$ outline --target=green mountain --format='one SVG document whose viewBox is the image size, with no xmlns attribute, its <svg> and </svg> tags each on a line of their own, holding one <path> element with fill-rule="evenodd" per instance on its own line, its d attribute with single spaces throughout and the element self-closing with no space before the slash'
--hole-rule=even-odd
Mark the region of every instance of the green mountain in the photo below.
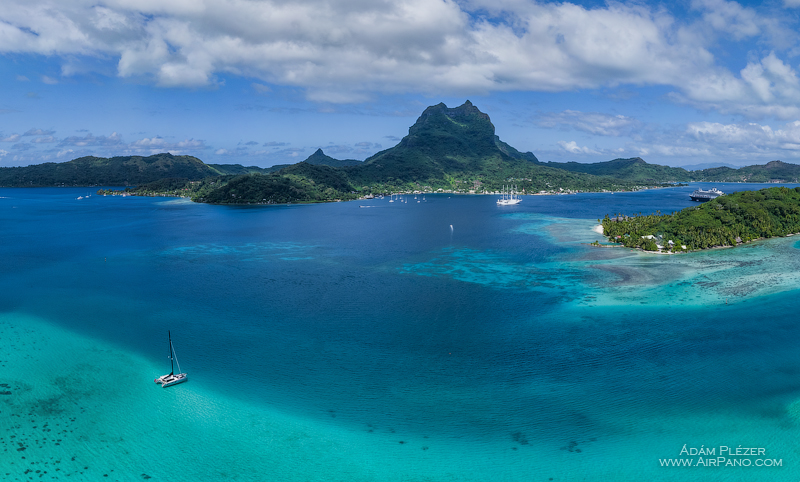
<svg viewBox="0 0 800 482">
<path fill-rule="evenodd" d="M 459 107 L 449 108 L 443 104 L 428 107 L 409 129 L 409 133 L 395 147 L 379 152 L 365 161 L 338 160 L 326 155 L 320 148 L 302 163 L 286 166 L 273 166 L 277 171 L 269 174 L 247 173 L 213 182 L 206 181 L 179 186 L 171 182 L 149 184 L 138 190 L 142 194 L 189 194 L 197 201 L 223 204 L 309 202 L 351 199 L 366 195 L 406 190 L 443 190 L 455 192 L 475 192 L 498 191 L 503 185 L 514 184 L 524 192 L 579 190 L 617 190 L 635 188 L 633 183 L 543 166 L 532 153 L 522 153 L 499 139 L 489 117 L 468 101 Z"/>
<path fill-rule="evenodd" d="M 649 164 L 639 157 L 627 159 L 616 159 L 611 161 L 594 163 L 579 163 L 575 162 L 561 163 L 554 162 L 540 163 L 541 165 L 575 172 L 579 172 L 601 176 L 607 176 L 622 180 L 641 183 L 687 182 L 694 181 L 719 182 L 800 182 L 800 165 L 786 163 L 779 161 L 772 161 L 764 165 L 756 165 L 739 168 L 723 167 L 708 168 L 696 171 L 689 171 L 685 169 L 653 164 Z"/>
<path fill-rule="evenodd" d="M 362 166 L 349 169 L 348 173 L 356 183 L 405 183 L 412 182 L 430 184 L 455 176 L 461 176 L 466 173 L 473 175 L 492 175 L 521 166 L 531 167 L 535 156 L 530 159 L 499 140 L 489 117 L 468 101 L 459 107 L 449 108 L 443 103 L 426 108 L 415 124 L 409 128 L 409 133 L 396 146 L 378 153 L 365 160 Z"/>
<path fill-rule="evenodd" d="M 146 157 L 134 156 L 103 158 L 88 156 L 61 163 L 47 163 L 22 167 L 0 167 L 0 186 L 10 187 L 75 186 L 106 185 L 135 185 L 154 181 L 164 178 L 182 178 L 192 180 L 197 180 L 207 177 L 221 175 L 219 171 L 192 156 L 175 156 L 165 153 Z"/>
<path fill-rule="evenodd" d="M 207 164 L 210 167 L 221 175 L 237 175 L 253 173 L 258 173 L 265 174 L 276 171 L 285 166 L 277 167 L 263 168 L 255 166 L 243 166 L 239 164 Z"/>
<path fill-rule="evenodd" d="M 426 108 L 404 138 L 394 147 L 377 153 L 364 161 L 363 165 L 343 168 L 355 186 L 387 191 L 403 189 L 439 189 L 463 192 L 472 191 L 476 192 L 497 191 L 504 185 L 513 184 L 525 192 L 569 190 L 617 190 L 634 188 L 634 183 L 542 166 L 534 154 L 521 152 L 500 140 L 488 115 L 482 112 L 467 100 L 463 105 L 451 109 L 442 103 Z"/>
<path fill-rule="evenodd" d="M 354 190 L 346 176 L 341 170 L 325 165 L 316 165 L 303 162 L 285 168 L 278 172 L 265 175 L 259 174 L 249 174 L 235 177 L 220 186 L 209 189 L 201 189 L 205 186 L 197 186 L 193 199 L 202 202 L 217 204 L 240 204 L 245 203 L 274 204 L 296 202 L 319 202 L 337 200 L 353 199 L 357 197 L 353 191 Z"/>
<path fill-rule="evenodd" d="M 648 183 L 681 182 L 692 180 L 692 173 L 684 169 L 647 163 L 642 159 L 637 157 L 628 159 L 615 159 L 611 161 L 592 163 L 569 162 L 565 163 L 549 162 L 541 164 L 550 167 L 601 176 L 608 176 L 633 182 Z"/>
<path fill-rule="evenodd" d="M 361 165 L 362 161 L 347 159 L 341 160 L 325 155 L 321 148 L 319 148 L 302 162 L 314 165 L 323 165 L 333 167 L 340 167 Z M 297 164 L 280 164 L 265 168 L 249 167 L 240 169 L 235 173 L 233 169 L 222 167 L 230 165 L 223 165 L 213 164 L 212 166 L 218 167 L 230 174 L 237 174 L 260 173 L 264 174 L 278 171 Z"/>
<path fill-rule="evenodd" d="M 0 186 L 5 187 L 89 186 L 95 185 L 141 185 L 165 179 L 195 181 L 215 176 L 259 172 L 266 173 L 271 171 L 253 166 L 247 167 L 236 164 L 206 164 L 196 157 L 190 156 L 177 156 L 167 153 L 163 153 L 145 157 L 139 156 L 123 156 L 108 158 L 88 156 L 61 163 L 46 163 L 22 167 L 0 167 Z"/>
<path fill-rule="evenodd" d="M 631 182 L 543 166 L 532 153 L 522 153 L 500 140 L 489 117 L 468 101 L 459 107 L 449 108 L 443 104 L 428 107 L 409 129 L 409 133 L 394 147 L 380 152 L 364 161 L 339 161 L 318 150 L 304 162 L 284 167 L 272 174 L 245 174 L 214 183 L 204 182 L 182 188 L 167 184 L 171 192 L 189 193 L 197 201 L 217 203 L 311 202 L 338 199 L 351 199 L 362 195 L 415 190 L 461 192 L 495 192 L 505 185 L 513 184 L 522 192 L 548 191 L 552 192 L 618 190 L 634 189 L 641 186 Z M 152 185 L 141 188 L 140 193 L 153 194 L 159 191 Z"/>
<path fill-rule="evenodd" d="M 314 165 L 323 165 L 333 167 L 358 166 L 364 163 L 361 161 L 349 159 L 339 160 L 328 156 L 319 148 L 303 162 Z"/>
<path fill-rule="evenodd" d="M 727 167 L 719 167 L 692 172 L 692 180 L 714 182 L 754 182 L 758 183 L 769 182 L 800 182 L 800 165 L 787 163 L 780 161 L 772 161 L 764 165 L 755 165 L 734 169 Z"/>
</svg>

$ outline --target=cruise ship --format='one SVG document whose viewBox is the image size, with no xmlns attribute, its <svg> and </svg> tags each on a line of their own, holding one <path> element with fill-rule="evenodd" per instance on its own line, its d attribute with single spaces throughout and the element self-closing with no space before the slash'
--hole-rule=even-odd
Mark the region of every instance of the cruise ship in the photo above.
<svg viewBox="0 0 800 482">
<path fill-rule="evenodd" d="M 699 189 L 694 191 L 690 196 L 691 200 L 694 201 L 705 202 L 716 198 L 725 194 L 724 192 L 720 191 L 715 188 L 709 190 L 705 190 Z"/>
</svg>

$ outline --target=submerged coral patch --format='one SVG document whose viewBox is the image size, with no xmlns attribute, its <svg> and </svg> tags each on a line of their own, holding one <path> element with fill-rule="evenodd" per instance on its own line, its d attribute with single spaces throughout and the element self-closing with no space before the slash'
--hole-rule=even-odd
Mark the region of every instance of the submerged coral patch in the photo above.
<svg viewBox="0 0 800 482">
<path fill-rule="evenodd" d="M 466 248 L 445 248 L 433 254 L 433 258 L 427 261 L 411 264 L 406 264 L 400 269 L 400 273 L 449 278 L 458 281 L 477 284 L 498 289 L 514 289 L 528 291 L 550 291 L 573 292 L 576 284 L 580 279 L 580 274 L 557 263 L 539 266 L 517 262 L 498 252 L 484 251 Z"/>
</svg>

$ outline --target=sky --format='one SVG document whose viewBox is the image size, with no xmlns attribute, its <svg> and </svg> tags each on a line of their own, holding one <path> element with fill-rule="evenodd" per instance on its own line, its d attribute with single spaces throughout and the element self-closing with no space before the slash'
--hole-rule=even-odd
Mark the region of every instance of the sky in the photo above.
<svg viewBox="0 0 800 482">
<path fill-rule="evenodd" d="M 334 158 L 362 160 L 397 143 L 427 106 L 443 102 L 452 108 L 468 100 L 490 116 L 500 138 L 521 151 L 531 151 L 542 161 L 598 162 L 638 156 L 650 163 L 693 168 L 709 165 L 753 165 L 775 160 L 800 163 L 800 0 L 770 0 L 750 3 L 720 0 L 546 2 L 526 0 L 3 0 L 0 12 L 0 167 L 67 161 L 87 154 L 102 157 L 171 153 L 193 155 L 206 162 L 266 166 L 302 161 L 318 148 Z"/>
</svg>

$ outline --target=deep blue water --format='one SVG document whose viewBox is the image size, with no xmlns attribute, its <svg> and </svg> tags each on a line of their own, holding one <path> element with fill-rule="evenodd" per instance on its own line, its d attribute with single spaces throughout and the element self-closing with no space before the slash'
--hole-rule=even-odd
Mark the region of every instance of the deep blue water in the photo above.
<svg viewBox="0 0 800 482">
<path fill-rule="evenodd" d="M 614 466 L 621 446 L 630 453 L 643 449 L 649 458 L 628 460 L 621 478 L 657 477 L 681 480 L 752 480 L 765 472 L 658 472 L 657 457 L 676 456 L 681 447 L 655 448 L 657 440 L 697 444 L 744 443 L 766 446 L 785 461 L 780 477 L 797 474 L 798 456 L 785 448 L 797 431 L 789 406 L 800 397 L 800 328 L 795 321 L 797 288 L 791 285 L 737 295 L 742 290 L 720 288 L 728 277 L 763 276 L 755 262 L 741 260 L 734 251 L 651 258 L 626 251 L 592 249 L 592 221 L 607 215 L 674 211 L 694 204 L 687 198 L 694 186 L 633 193 L 529 196 L 519 206 L 499 208 L 490 196 L 426 195 L 424 202 L 390 203 L 385 199 L 332 204 L 265 207 L 210 206 L 162 198 L 87 197 L 81 189 L 2 189 L 0 203 L 0 312 L 28 315 L 162 364 L 165 359 L 167 330 L 171 330 L 182 367 L 190 373 L 190 382 L 174 390 L 197 390 L 356 433 L 423 440 L 432 446 L 463 443 L 486 447 L 478 474 L 503 466 L 505 480 L 524 480 L 568 470 L 545 452 L 597 459 L 588 465 L 575 464 L 566 480 L 600 476 L 603 462 Z M 536 445 L 542 472 L 495 457 L 498 449 L 520 452 Z M 797 251 L 792 243 L 770 242 L 755 247 L 780 266 Z M 715 428 L 739 421 L 755 428 L 745 434 L 719 434 Z M 726 273 L 694 275 L 693 268 L 725 262 Z M 440 467 L 458 480 L 471 478 L 448 459 Z M 714 184 L 724 191 L 755 189 L 762 185 Z M 709 429 L 698 429 L 697 420 L 717 419 Z M 641 447 L 642 440 L 654 441 L 651 453 Z M 627 281 L 642 275 L 642 289 Z"/>
</svg>

